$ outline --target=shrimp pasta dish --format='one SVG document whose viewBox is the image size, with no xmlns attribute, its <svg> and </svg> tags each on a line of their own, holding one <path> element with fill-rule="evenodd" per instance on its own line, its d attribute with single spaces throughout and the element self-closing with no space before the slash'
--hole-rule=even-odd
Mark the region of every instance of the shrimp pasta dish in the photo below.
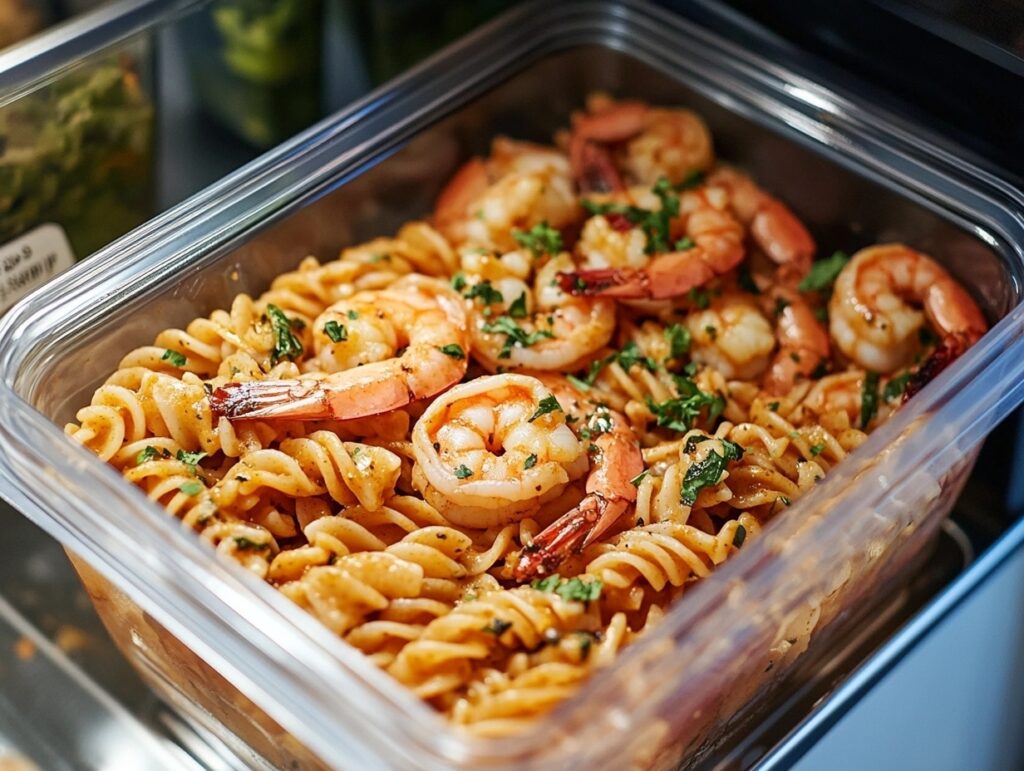
<svg viewBox="0 0 1024 771">
<path fill-rule="evenodd" d="M 230 305 L 127 354 L 66 431 L 221 553 L 268 582 L 460 727 L 486 737 L 513 733 L 571 696 L 594 671 L 659 622 L 671 604 L 734 555 L 987 330 L 986 319 L 965 289 L 935 259 L 901 243 L 859 244 L 852 254 L 820 247 L 792 209 L 742 171 L 717 160 L 705 122 L 691 111 L 593 95 L 549 146 L 497 137 L 487 155 L 467 161 L 444 187 L 429 218 L 405 224 L 396 234 L 346 248 L 330 263 L 308 258 L 257 298 L 239 294 Z"/>
</svg>

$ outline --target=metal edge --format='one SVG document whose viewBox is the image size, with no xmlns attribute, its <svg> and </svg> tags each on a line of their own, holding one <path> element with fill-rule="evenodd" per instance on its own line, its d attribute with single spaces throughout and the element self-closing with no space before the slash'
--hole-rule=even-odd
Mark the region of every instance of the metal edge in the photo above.
<svg viewBox="0 0 1024 771">
<path fill-rule="evenodd" d="M 790 767 L 800 759 L 876 685 L 920 644 L 924 641 L 935 628 L 954 613 L 971 595 L 995 575 L 1005 563 L 1024 548 L 1024 517 L 1017 522 L 957 578 L 857 669 L 831 694 L 787 737 L 767 754 L 756 767 L 760 771 L 779 771 Z"/>
</svg>

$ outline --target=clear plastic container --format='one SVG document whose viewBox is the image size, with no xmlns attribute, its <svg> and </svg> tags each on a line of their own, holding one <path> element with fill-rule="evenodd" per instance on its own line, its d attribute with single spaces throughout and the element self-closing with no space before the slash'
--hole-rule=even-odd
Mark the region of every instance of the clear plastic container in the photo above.
<svg viewBox="0 0 1024 771">
<path fill-rule="evenodd" d="M 0 491 L 67 546 L 108 629 L 145 678 L 196 721 L 277 767 L 400 768 L 659 768 L 713 761 L 724 738 L 768 706 L 778 684 L 828 660 L 879 598 L 890 595 L 925 552 L 966 479 L 979 442 L 1024 397 L 1023 200 L 1019 192 L 974 167 L 918 129 L 836 94 L 659 10 L 640 4 L 568 3 L 524 6 L 116 243 L 16 306 L 0 325 Z M 342 245 L 376 235 L 428 210 L 442 183 L 469 154 L 483 150 L 496 133 L 543 140 L 596 88 L 662 104 L 686 104 L 705 115 L 722 157 L 746 167 L 798 211 L 825 250 L 900 238 L 934 255 L 966 284 L 994 323 L 992 330 L 744 551 L 694 588 L 664 621 L 571 699 L 525 734 L 497 741 L 467 738 L 274 590 L 213 553 L 111 469 L 65 439 L 59 428 L 130 348 L 225 303 L 239 291 L 258 292 L 309 252 L 328 258 Z"/>
<path fill-rule="evenodd" d="M 169 3 L 123 1 L 58 27 L 0 53 L 0 313 L 41 283 L 154 215 L 155 84 L 153 74 L 153 38 L 137 32 L 134 21 L 143 5 L 168 13 Z"/>
</svg>

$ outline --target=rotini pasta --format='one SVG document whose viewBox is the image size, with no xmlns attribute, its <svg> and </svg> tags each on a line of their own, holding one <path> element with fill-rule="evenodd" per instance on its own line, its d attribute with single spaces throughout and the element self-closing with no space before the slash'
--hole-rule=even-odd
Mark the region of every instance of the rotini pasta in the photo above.
<svg viewBox="0 0 1024 771">
<path fill-rule="evenodd" d="M 984 332 L 984 319 L 962 289 L 930 258 L 895 244 L 815 263 L 815 242 L 792 212 L 737 171 L 714 163 L 708 131 L 692 112 L 619 105 L 599 96 L 575 120 L 562 149 L 496 139 L 490 157 L 469 162 L 441 194 L 431 222 L 409 222 L 396 234 L 346 248 L 330 263 L 308 257 L 258 297 L 240 295 L 229 305 L 130 352 L 65 430 L 217 550 L 268 582 L 464 729 L 485 737 L 514 733 L 576 692 L 587 677 L 662 618 L 669 605 L 742 549 L 851 452 L 910 395 Z M 799 656 L 818 616 L 793 618 L 801 643 L 776 642 L 772 662 Z M 900 281 L 913 272 L 930 277 L 927 297 Z"/>
</svg>

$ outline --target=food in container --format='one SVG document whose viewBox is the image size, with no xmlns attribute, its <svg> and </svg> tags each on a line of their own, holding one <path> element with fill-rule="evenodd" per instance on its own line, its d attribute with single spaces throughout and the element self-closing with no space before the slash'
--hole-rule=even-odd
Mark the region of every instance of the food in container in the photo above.
<svg viewBox="0 0 1024 771">
<path fill-rule="evenodd" d="M 598 768 L 661 767 L 708 758 L 734 727 L 800 667 L 827 661 L 829 648 L 916 560 L 965 479 L 976 443 L 1019 397 L 993 397 L 1018 378 L 1016 277 L 1021 273 L 1017 193 L 961 164 L 950 165 L 924 141 L 861 129 L 888 123 L 863 105 L 852 115 L 843 100 L 790 73 L 772 70 L 780 82 L 763 82 L 768 65 L 658 11 L 632 6 L 525 10 L 482 37 L 460 46 L 458 61 L 439 61 L 399 82 L 389 99 L 373 98 L 319 131 L 301 138 L 145 230 L 131 249 L 115 248 L 36 297 L 58 301 L 46 317 L 22 305 L 3 325 L 31 332 L 0 339 L 0 366 L 7 384 L 49 419 L 14 399 L 0 400 L 1 470 L 19 502 L 110 577 L 75 559 L 116 640 L 151 682 L 198 721 L 215 714 L 223 736 L 235 736 L 277 765 L 292 761 L 340 766 L 444 767 L 490 764 L 562 768 L 568 760 Z M 512 738 L 488 739 L 460 736 L 296 607 L 248 575 L 222 564 L 115 474 L 66 441 L 49 421 L 67 421 L 119 359 L 116 352 L 143 343 L 169 324 L 183 325 L 241 291 L 256 295 L 310 251 L 321 255 L 390 230 L 428 210 L 443 181 L 499 131 L 543 142 L 587 93 L 599 88 L 661 104 L 687 104 L 708 120 L 720 149 L 799 213 L 817 239 L 847 250 L 876 238 L 909 241 L 944 264 L 999 323 L 764 532 L 697 586 L 652 629 L 549 717 Z M 446 89 L 444 114 L 420 111 L 438 98 L 420 89 L 428 81 Z M 45 485 L 49 474 L 59 474 L 61 485 Z"/>
</svg>

